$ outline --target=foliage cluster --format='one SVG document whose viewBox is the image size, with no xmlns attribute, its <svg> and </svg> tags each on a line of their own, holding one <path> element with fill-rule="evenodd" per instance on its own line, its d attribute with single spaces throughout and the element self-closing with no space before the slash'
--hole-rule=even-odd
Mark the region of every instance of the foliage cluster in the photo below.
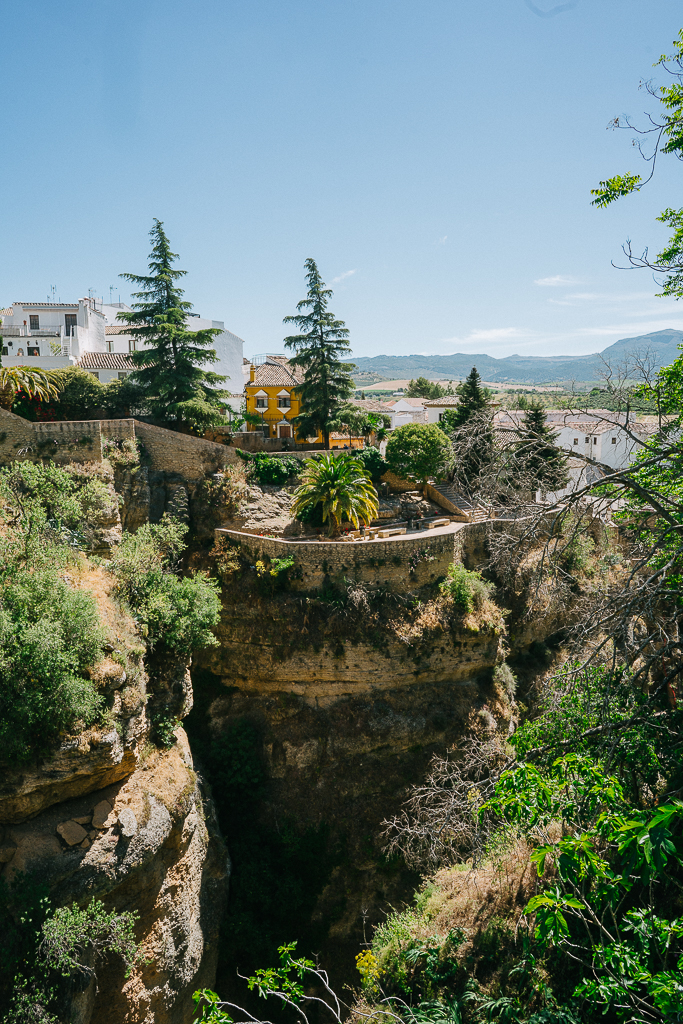
<svg viewBox="0 0 683 1024">
<path fill-rule="evenodd" d="M 51 909 L 46 884 L 41 884 L 34 876 L 20 875 L 9 887 L 0 879 L 0 917 L 7 929 L 4 933 L 0 1005 L 6 1012 L 2 1024 L 56 1024 L 70 1016 L 72 997 L 87 987 L 105 958 L 115 957 L 123 963 L 126 978 L 140 957 L 133 931 L 138 916 L 136 912 L 107 911 L 101 901 L 94 899 L 84 908 L 74 905 Z"/>
<path fill-rule="evenodd" d="M 452 457 L 451 446 L 443 431 L 435 424 L 416 424 L 400 426 L 391 435 L 386 447 L 386 461 L 388 469 L 400 478 L 425 482 L 431 477 L 442 477 L 451 461 Z"/>
<path fill-rule="evenodd" d="M 186 655 L 199 648 L 216 645 L 217 641 L 211 630 L 218 622 L 220 615 L 220 602 L 217 582 L 201 571 L 185 576 L 179 576 L 179 558 L 185 547 L 184 537 L 188 529 L 186 525 L 165 515 L 160 524 L 145 524 L 134 534 L 126 534 L 109 566 L 117 581 L 117 592 L 128 604 L 141 627 L 149 647 Z"/>
<path fill-rule="evenodd" d="M 285 456 L 281 458 L 274 457 L 262 452 L 253 453 L 240 449 L 236 449 L 238 456 L 245 462 L 249 475 L 253 477 L 262 485 L 283 485 L 299 474 L 301 467 L 300 461 L 292 456 Z"/>
<path fill-rule="evenodd" d="M 437 399 L 449 395 L 453 395 L 454 391 L 451 387 L 445 388 L 436 382 L 421 376 L 416 379 L 411 379 L 408 386 L 404 392 L 404 397 L 421 397 L 427 399 Z"/>
<path fill-rule="evenodd" d="M 155 219 L 150 234 L 152 244 L 148 275 L 126 274 L 120 275 L 141 289 L 133 294 L 133 311 L 119 314 L 119 319 L 126 322 L 132 335 L 145 345 L 130 355 L 135 368 L 132 374 L 133 382 L 143 389 L 145 404 L 154 417 L 178 428 L 202 429 L 223 421 L 223 400 L 228 394 L 219 387 L 225 381 L 224 377 L 203 367 L 218 360 L 212 341 L 221 330 L 210 328 L 191 332 L 186 323 L 191 304 L 182 298 L 184 293 L 177 282 L 187 272 L 174 269 L 173 265 L 178 256 L 172 252 L 161 221 Z"/>
<path fill-rule="evenodd" d="M 67 580 L 78 526 L 89 507 L 101 497 L 96 486 L 102 482 L 91 478 L 80 489 L 74 475 L 51 464 L 44 467 L 24 462 L 0 469 L 0 517 L 5 527 L 0 536 L 0 740 L 4 759 L 18 764 L 49 752 L 61 733 L 96 721 L 104 705 L 89 677 L 89 669 L 102 655 L 104 635 L 93 596 L 86 591 L 74 589 Z"/>
<path fill-rule="evenodd" d="M 489 599 L 494 588 L 492 584 L 484 580 L 479 572 L 467 570 L 461 563 L 451 563 L 447 571 L 447 578 L 439 584 L 441 592 L 451 598 L 455 607 L 466 614 L 481 609 L 485 601 Z"/>
<path fill-rule="evenodd" d="M 360 460 L 366 472 L 370 477 L 373 483 L 377 484 L 387 469 L 387 465 L 378 448 L 371 446 L 367 446 L 354 452 L 356 458 Z"/>
</svg>

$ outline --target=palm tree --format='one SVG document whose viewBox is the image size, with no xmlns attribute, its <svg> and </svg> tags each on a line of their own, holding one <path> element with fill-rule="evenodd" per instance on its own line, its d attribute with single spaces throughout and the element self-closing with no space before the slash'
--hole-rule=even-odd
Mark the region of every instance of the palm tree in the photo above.
<svg viewBox="0 0 683 1024">
<path fill-rule="evenodd" d="M 344 515 L 357 529 L 360 522 L 367 524 L 378 514 L 378 498 L 370 478 L 360 461 L 349 453 L 336 456 L 325 453 L 319 458 L 306 460 L 301 484 L 294 493 L 293 511 L 295 515 L 318 505 L 322 505 L 322 520 L 328 523 L 329 535 L 334 537 L 339 535 Z"/>
<path fill-rule="evenodd" d="M 58 371 L 43 370 L 24 366 L 8 367 L 0 367 L 0 407 L 10 411 L 18 393 L 23 391 L 29 398 L 36 397 L 43 401 L 56 397 L 63 386 L 62 374 Z"/>
</svg>

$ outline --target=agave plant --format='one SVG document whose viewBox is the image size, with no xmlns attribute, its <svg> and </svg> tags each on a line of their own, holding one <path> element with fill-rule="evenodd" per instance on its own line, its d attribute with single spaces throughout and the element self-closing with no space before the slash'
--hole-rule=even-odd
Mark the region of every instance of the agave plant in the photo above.
<svg viewBox="0 0 683 1024">
<path fill-rule="evenodd" d="M 322 520 L 328 524 L 329 536 L 334 537 L 339 535 L 344 515 L 357 529 L 361 522 L 367 525 L 378 513 L 378 498 L 369 476 L 360 461 L 349 453 L 340 455 L 324 454 L 319 458 L 306 461 L 301 484 L 294 493 L 293 513 L 297 515 L 318 505 L 322 506 Z"/>
<path fill-rule="evenodd" d="M 63 386 L 63 379 L 60 371 L 52 371 L 22 366 L 0 367 L 0 407 L 10 411 L 18 393 L 23 391 L 29 398 L 36 397 L 43 401 L 56 397 Z"/>
</svg>

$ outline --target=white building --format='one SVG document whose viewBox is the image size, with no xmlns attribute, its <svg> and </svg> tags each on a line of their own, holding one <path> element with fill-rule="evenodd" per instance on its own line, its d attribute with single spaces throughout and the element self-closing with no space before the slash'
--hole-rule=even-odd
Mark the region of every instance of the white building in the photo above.
<svg viewBox="0 0 683 1024">
<path fill-rule="evenodd" d="M 626 425 L 626 414 L 602 409 L 591 409 L 586 411 L 570 410 L 547 410 L 546 423 L 553 428 L 556 435 L 556 444 L 571 458 L 582 457 L 613 469 L 623 469 L 632 462 L 652 428 L 650 424 L 631 415 Z M 524 416 L 524 411 L 510 410 L 497 412 L 493 420 L 498 429 L 517 429 Z"/>
<path fill-rule="evenodd" d="M 7 309 L 0 311 L 3 366 L 34 365 L 43 368 L 57 368 L 75 364 L 84 351 L 106 351 L 105 338 L 105 315 L 95 306 L 95 300 L 84 298 L 75 303 L 36 303 L 16 302 Z"/>
<path fill-rule="evenodd" d="M 131 312 L 130 307 L 124 304 L 104 304 L 89 297 L 70 304 L 42 303 L 14 303 L 10 308 L 0 311 L 3 366 L 30 365 L 51 370 L 78 364 L 105 383 L 113 379 L 127 375 L 133 369 L 128 353 L 143 346 L 130 332 L 130 328 L 116 319 L 119 312 Z M 205 319 L 193 314 L 187 314 L 187 327 L 194 331 L 212 327 L 221 331 L 211 341 L 219 360 L 206 367 L 228 378 L 223 388 L 232 394 L 240 394 L 243 386 L 242 377 L 243 341 L 225 328 L 224 322 Z"/>
<path fill-rule="evenodd" d="M 397 427 L 403 425 L 410 423 L 423 423 L 427 422 L 425 411 L 425 399 L 421 398 L 401 398 L 391 403 L 395 415 L 393 426 Z"/>
<path fill-rule="evenodd" d="M 442 421 L 447 410 L 455 408 L 459 403 L 459 398 L 456 396 L 447 396 L 442 398 L 426 400 L 424 406 L 427 423 L 438 423 Z"/>
</svg>

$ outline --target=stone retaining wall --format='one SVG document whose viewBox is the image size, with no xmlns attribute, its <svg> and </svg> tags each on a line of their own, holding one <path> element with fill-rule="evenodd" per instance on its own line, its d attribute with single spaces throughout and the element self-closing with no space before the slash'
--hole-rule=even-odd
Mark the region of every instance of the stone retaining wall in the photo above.
<svg viewBox="0 0 683 1024">
<path fill-rule="evenodd" d="M 236 463 L 238 459 L 235 450 L 223 445 L 190 435 L 180 433 L 135 420 L 135 436 L 144 446 L 145 450 L 151 461 L 151 467 L 156 470 L 163 470 L 177 473 L 188 479 L 198 479 L 212 472 L 218 471 L 230 463 Z"/>
<path fill-rule="evenodd" d="M 36 460 L 47 458 L 59 463 L 102 461 L 101 437 L 132 440 L 137 438 L 142 444 L 152 469 L 177 473 L 189 480 L 197 479 L 237 462 L 238 457 L 234 449 L 204 439 L 154 426 L 131 418 L 102 420 L 31 422 L 0 408 L 0 465 L 16 460 Z"/>
<path fill-rule="evenodd" d="M 295 557 L 296 570 L 292 582 L 292 589 L 304 591 L 320 590 L 327 579 L 340 581 L 344 578 L 369 584 L 374 587 L 387 587 L 396 592 L 408 592 L 446 575 L 447 568 L 453 562 L 457 532 L 434 535 L 426 532 L 418 535 L 404 536 L 385 541 L 343 542 L 289 542 L 276 538 L 262 537 L 220 527 L 216 532 L 216 537 L 227 536 L 249 560 Z"/>
</svg>

